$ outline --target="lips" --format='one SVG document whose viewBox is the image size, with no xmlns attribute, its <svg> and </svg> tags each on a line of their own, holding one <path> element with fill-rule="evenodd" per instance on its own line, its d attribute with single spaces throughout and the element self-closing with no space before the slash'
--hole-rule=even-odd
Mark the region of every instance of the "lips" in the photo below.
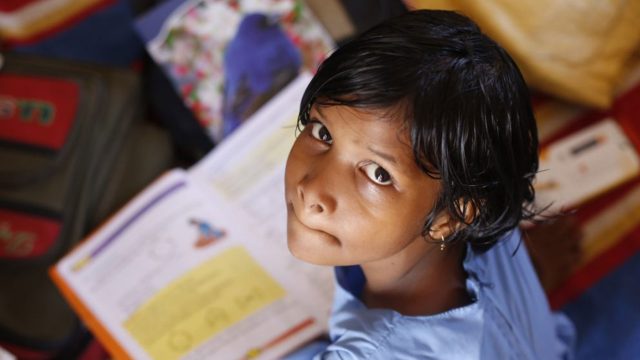
<svg viewBox="0 0 640 360">
<path fill-rule="evenodd" d="M 300 237 L 300 240 L 309 241 L 319 241 L 327 243 L 338 244 L 340 243 L 336 237 L 322 230 L 311 227 L 305 224 L 298 216 L 292 203 L 288 201 L 287 205 L 288 211 L 288 217 L 289 227 L 294 229 L 296 233 L 299 233 L 297 237 Z"/>
</svg>

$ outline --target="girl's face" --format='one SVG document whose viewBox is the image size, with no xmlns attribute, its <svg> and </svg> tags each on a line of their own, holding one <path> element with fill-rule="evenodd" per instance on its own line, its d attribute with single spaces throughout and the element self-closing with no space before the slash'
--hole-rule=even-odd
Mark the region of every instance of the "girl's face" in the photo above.
<svg viewBox="0 0 640 360">
<path fill-rule="evenodd" d="M 415 257 L 428 247 L 421 234 L 423 225 L 438 195 L 440 183 L 422 172 L 415 163 L 407 130 L 402 132 L 402 120 L 385 117 L 383 111 L 365 110 L 342 106 L 315 106 L 311 109 L 309 122 L 294 143 L 286 165 L 285 188 L 288 216 L 288 247 L 295 256 L 307 262 L 326 265 L 345 265 L 362 264 L 384 260 L 392 262 Z"/>
</svg>

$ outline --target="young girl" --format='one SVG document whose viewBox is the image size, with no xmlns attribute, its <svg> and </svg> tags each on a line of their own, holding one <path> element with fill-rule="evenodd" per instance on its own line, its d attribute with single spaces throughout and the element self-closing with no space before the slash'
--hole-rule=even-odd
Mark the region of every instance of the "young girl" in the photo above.
<svg viewBox="0 0 640 360">
<path fill-rule="evenodd" d="M 530 206 L 534 198 L 532 182 L 537 170 L 537 134 L 526 85 L 511 57 L 467 18 L 448 11 L 415 11 L 387 21 L 334 52 L 319 69 L 303 96 L 299 121 L 301 130 L 288 158 L 285 183 L 288 212 L 288 246 L 295 256 L 310 263 L 336 266 L 336 294 L 330 326 L 331 343 L 315 357 L 322 359 L 413 359 L 431 358 L 454 359 L 549 359 L 570 357 L 573 328 L 566 318 L 552 314 L 516 226 L 533 215 Z"/>
</svg>

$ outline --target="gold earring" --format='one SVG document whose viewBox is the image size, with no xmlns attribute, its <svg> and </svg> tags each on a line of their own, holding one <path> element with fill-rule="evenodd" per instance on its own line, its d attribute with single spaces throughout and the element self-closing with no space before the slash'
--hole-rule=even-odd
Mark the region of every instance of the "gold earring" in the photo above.
<svg viewBox="0 0 640 360">
<path fill-rule="evenodd" d="M 445 240 L 443 235 L 441 235 L 440 251 L 444 251 L 444 250 L 446 246 Z"/>
</svg>

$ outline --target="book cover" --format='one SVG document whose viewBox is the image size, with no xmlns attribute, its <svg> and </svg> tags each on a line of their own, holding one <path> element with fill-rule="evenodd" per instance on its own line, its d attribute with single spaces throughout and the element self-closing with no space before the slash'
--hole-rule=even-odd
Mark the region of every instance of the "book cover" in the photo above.
<svg viewBox="0 0 640 360">
<path fill-rule="evenodd" d="M 216 143 L 235 129 L 272 96 L 302 71 L 314 71 L 334 46 L 331 38 L 303 1 L 297 0 L 170 0 L 158 6 L 138 20 L 136 26 L 152 58 L 161 66 L 188 107 Z"/>
</svg>

